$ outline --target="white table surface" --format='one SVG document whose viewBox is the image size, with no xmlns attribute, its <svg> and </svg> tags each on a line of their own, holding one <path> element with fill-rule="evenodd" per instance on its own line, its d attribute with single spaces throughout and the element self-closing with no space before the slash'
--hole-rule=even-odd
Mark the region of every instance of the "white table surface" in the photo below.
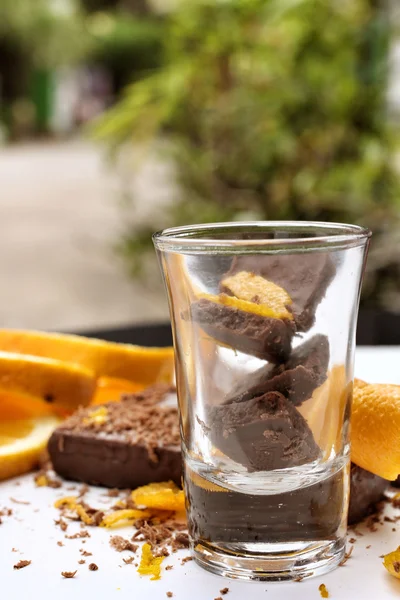
<svg viewBox="0 0 400 600">
<path fill-rule="evenodd" d="M 166 599 L 166 591 L 171 591 L 175 600 L 212 600 L 220 596 L 219 590 L 227 586 L 230 591 L 223 599 L 230 600 L 312 600 L 321 598 L 317 587 L 324 582 L 333 600 L 388 600 L 400 597 L 400 581 L 388 575 L 379 556 L 400 546 L 400 522 L 396 531 L 392 531 L 394 524 L 387 522 L 372 534 L 362 526 L 358 528 L 364 535 L 357 538 L 352 556 L 346 565 L 327 575 L 297 583 L 247 583 L 232 581 L 207 573 L 192 562 L 181 565 L 181 559 L 189 553 L 183 550 L 164 561 L 161 581 L 153 581 L 138 575 L 134 566 L 124 564 L 122 559 L 131 553 L 118 553 L 109 546 L 110 535 L 131 536 L 131 527 L 111 531 L 100 528 L 89 528 L 91 536 L 84 544 L 82 539 L 68 540 L 52 520 L 59 515 L 53 504 L 57 497 L 73 493 L 65 490 L 72 484 L 67 483 L 61 489 L 35 488 L 32 474 L 0 484 L 0 508 L 8 507 L 13 509 L 12 517 L 4 517 L 0 530 L 0 600 L 22 600 L 26 598 L 45 600 L 109 600 L 151 600 Z M 357 350 L 356 375 L 371 382 L 387 382 L 400 384 L 400 347 L 386 348 L 361 348 Z M 99 505 L 105 490 L 92 488 L 89 499 L 92 505 Z M 84 566 L 77 563 L 81 558 L 80 547 L 93 553 Z M 32 565 L 18 571 L 12 566 L 22 559 L 32 560 Z M 60 571 L 71 571 L 79 569 L 74 579 L 63 579 Z M 78 524 L 73 523 L 69 526 L 68 535 L 79 530 Z M 99 571 L 88 571 L 89 562 L 96 562 Z M 14 503 L 10 498 L 29 501 L 28 505 Z M 174 564 L 174 570 L 165 571 L 166 564 Z M 58 539 L 65 544 L 61 547 L 57 545 Z"/>
</svg>

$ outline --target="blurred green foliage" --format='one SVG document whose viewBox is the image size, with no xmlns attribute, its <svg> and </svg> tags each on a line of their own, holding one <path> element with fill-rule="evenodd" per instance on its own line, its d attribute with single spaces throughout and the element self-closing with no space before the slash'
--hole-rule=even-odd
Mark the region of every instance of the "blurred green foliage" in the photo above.
<svg viewBox="0 0 400 600">
<path fill-rule="evenodd" d="M 163 23 L 159 19 L 146 17 L 139 17 L 126 13 L 118 11 L 114 13 L 108 12 L 96 12 L 88 18 L 88 27 L 93 41 L 90 56 L 91 60 L 102 65 L 112 73 L 116 91 L 118 91 L 129 82 L 139 78 L 160 66 L 162 59 L 163 46 L 162 39 L 164 32 Z"/>
<path fill-rule="evenodd" d="M 49 68 L 78 60 L 83 56 L 88 49 L 90 43 L 85 24 L 85 16 L 77 0 L 0 0 L 0 39 L 5 39 L 12 43 L 22 51 L 27 61 L 38 68 Z"/>
<path fill-rule="evenodd" d="M 370 226 L 376 233 L 364 299 L 368 303 L 392 305 L 394 296 L 400 311 L 400 258 L 394 248 L 400 206 L 399 177 L 393 165 L 397 131 L 387 123 L 386 102 L 389 32 L 388 15 L 378 7 L 376 0 L 354 0 L 347 2 L 332 0 L 181 0 L 169 17 L 165 40 L 166 62 L 157 73 L 128 87 L 123 98 L 97 125 L 96 135 L 117 151 L 133 140 L 137 143 L 154 140 L 161 135 L 169 141 L 168 153 L 176 168 L 180 194 L 170 206 L 145 227 L 131 226 L 120 246 L 134 274 L 138 273 L 145 252 L 152 251 L 150 234 L 154 227 L 231 219 L 306 219 L 361 223 Z M 374 261 L 374 249 L 383 250 L 379 238 L 384 239 L 388 251 Z"/>
</svg>

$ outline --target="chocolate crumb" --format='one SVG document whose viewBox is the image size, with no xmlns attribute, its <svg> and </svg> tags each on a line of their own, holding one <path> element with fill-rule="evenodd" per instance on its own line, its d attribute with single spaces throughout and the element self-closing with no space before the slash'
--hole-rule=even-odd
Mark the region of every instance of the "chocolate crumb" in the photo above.
<svg viewBox="0 0 400 600">
<path fill-rule="evenodd" d="M 14 552 L 18 552 L 18 549 L 17 549 L 13 547 L 11 551 Z"/>
<path fill-rule="evenodd" d="M 65 538 L 68 539 L 75 539 L 86 538 L 91 537 L 88 531 L 86 530 L 82 530 L 72 535 L 65 535 Z"/>
<path fill-rule="evenodd" d="M 181 564 L 183 565 L 193 560 L 193 557 L 191 556 L 187 556 L 181 559 Z"/>
<path fill-rule="evenodd" d="M 169 598 L 172 598 L 173 597 L 173 593 L 171 591 L 167 591 L 169 592 L 166 592 L 166 596 Z"/>
<path fill-rule="evenodd" d="M 65 545 L 64 544 L 62 541 L 57 541 L 57 545 L 61 547 Z"/>
<path fill-rule="evenodd" d="M 121 552 L 127 550 L 131 551 L 135 553 L 136 552 L 138 548 L 138 544 L 135 544 L 126 539 L 121 536 L 112 536 L 110 539 L 110 546 L 116 550 L 117 552 Z"/>
<path fill-rule="evenodd" d="M 222 598 L 220 597 L 218 597 L 213 600 L 222 600 Z"/>
<path fill-rule="evenodd" d="M 89 557 L 87 556 L 92 556 L 92 553 L 87 551 L 83 549 L 80 549 L 80 554 L 81 552 L 82 556 L 84 556 Z"/>
<path fill-rule="evenodd" d="M 220 593 L 221 595 L 225 595 L 229 592 L 229 588 L 227 587 L 226 587 L 222 589 L 221 588 Z"/>
<path fill-rule="evenodd" d="M 90 571 L 97 571 L 98 569 L 98 568 L 97 564 L 94 563 L 90 563 L 88 568 L 89 568 Z"/>
<path fill-rule="evenodd" d="M 123 562 L 126 564 L 132 564 L 134 560 L 134 556 L 133 555 L 128 558 L 123 558 Z"/>
<path fill-rule="evenodd" d="M 367 545 L 366 548 L 366 549 L 370 549 L 371 547 L 371 545 Z"/>
<path fill-rule="evenodd" d="M 395 519 L 388 516 L 385 516 L 384 519 L 385 522 L 389 522 L 393 523 L 397 521 Z"/>
<path fill-rule="evenodd" d="M 28 566 L 32 563 L 31 562 L 30 560 L 21 560 L 16 564 L 15 564 L 13 568 L 16 570 L 19 570 Z"/>
<path fill-rule="evenodd" d="M 173 565 L 167 565 L 165 568 L 166 571 L 169 571 L 173 569 Z"/>
<path fill-rule="evenodd" d="M 73 571 L 65 571 L 61 572 L 61 575 L 65 578 L 74 578 L 77 572 L 77 570 Z"/>
<path fill-rule="evenodd" d="M 112 489 L 109 489 L 106 493 L 107 496 L 111 498 L 114 498 L 119 496 L 120 492 L 120 490 L 116 488 Z"/>
<path fill-rule="evenodd" d="M 397 531 L 395 527 L 393 527 L 392 530 L 392 532 L 396 532 Z"/>
<path fill-rule="evenodd" d="M 79 562 L 77 563 L 81 565 L 86 563 L 87 562 L 83 559 L 82 559 L 78 561 Z"/>
<path fill-rule="evenodd" d="M 62 531 L 64 532 L 67 530 L 68 526 L 68 525 L 60 516 L 60 519 L 56 520 L 54 520 L 54 523 L 59 526 Z"/>
<path fill-rule="evenodd" d="M 352 544 L 356 543 L 357 539 L 356 541 L 356 538 L 352 537 L 353 538 L 349 538 L 349 542 Z"/>
</svg>

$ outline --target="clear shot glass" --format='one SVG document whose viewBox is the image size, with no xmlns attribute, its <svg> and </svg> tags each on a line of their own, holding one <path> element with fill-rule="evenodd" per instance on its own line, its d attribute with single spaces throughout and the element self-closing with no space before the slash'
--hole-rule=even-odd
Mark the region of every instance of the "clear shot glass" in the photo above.
<svg viewBox="0 0 400 600">
<path fill-rule="evenodd" d="M 175 348 L 177 389 L 180 412 L 187 514 L 193 555 L 197 563 L 213 573 L 248 580 L 287 580 L 323 574 L 337 566 L 344 557 L 348 505 L 350 455 L 349 432 L 356 326 L 361 283 L 371 232 L 353 225 L 306 222 L 239 222 L 171 228 L 153 235 L 168 294 Z"/>
</svg>

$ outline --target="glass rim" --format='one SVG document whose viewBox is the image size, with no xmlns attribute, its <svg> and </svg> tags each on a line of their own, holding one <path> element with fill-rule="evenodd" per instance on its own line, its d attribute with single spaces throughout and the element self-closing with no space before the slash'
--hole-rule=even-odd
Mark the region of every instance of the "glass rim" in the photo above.
<svg viewBox="0 0 400 600">
<path fill-rule="evenodd" d="M 343 223 L 336 223 L 313 221 L 233 221 L 213 223 L 198 224 L 168 228 L 155 232 L 152 237 L 155 248 L 162 251 L 179 252 L 191 251 L 198 253 L 207 253 L 211 251 L 215 253 L 234 252 L 268 251 L 275 252 L 293 250 L 301 251 L 333 248 L 342 249 L 360 246 L 366 243 L 372 234 L 371 230 L 362 226 Z M 287 231 L 310 234 L 314 232 L 315 236 L 267 238 L 257 237 L 253 239 L 218 238 L 213 236 L 219 233 L 251 232 L 259 234 L 265 231 L 266 235 L 280 229 Z"/>
</svg>

